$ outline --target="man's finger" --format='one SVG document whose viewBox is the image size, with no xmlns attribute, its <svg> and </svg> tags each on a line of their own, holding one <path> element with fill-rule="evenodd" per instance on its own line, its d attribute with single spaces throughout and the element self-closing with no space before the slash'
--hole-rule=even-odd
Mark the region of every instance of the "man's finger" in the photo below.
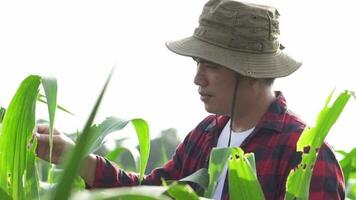
<svg viewBox="0 0 356 200">
<path fill-rule="evenodd" d="M 49 126 L 47 125 L 41 124 L 39 124 L 35 127 L 37 127 L 37 132 L 40 134 L 49 134 Z M 54 130 L 53 134 L 56 135 L 60 135 L 60 133 L 56 130 L 54 128 Z"/>
<path fill-rule="evenodd" d="M 38 132 L 38 126 L 36 125 L 33 131 L 33 135 L 34 134 Z"/>
<path fill-rule="evenodd" d="M 38 126 L 37 124 L 37 133 L 44 134 L 48 134 L 49 130 L 48 125 L 39 124 Z"/>
<path fill-rule="evenodd" d="M 49 136 L 50 135 L 45 135 L 36 133 L 34 134 L 38 141 L 41 142 L 47 142 L 48 144 Z"/>
</svg>

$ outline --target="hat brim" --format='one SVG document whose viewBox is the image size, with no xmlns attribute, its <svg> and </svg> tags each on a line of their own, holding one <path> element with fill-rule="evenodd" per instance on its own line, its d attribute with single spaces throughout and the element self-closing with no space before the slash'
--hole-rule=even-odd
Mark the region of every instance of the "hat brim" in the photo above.
<svg viewBox="0 0 356 200">
<path fill-rule="evenodd" d="M 181 40 L 166 43 L 167 48 L 175 53 L 185 56 L 201 58 L 229 68 L 245 76 L 256 78 L 275 78 L 287 76 L 297 70 L 302 64 L 302 63 L 295 60 L 280 50 L 274 53 L 249 53 L 236 51 L 212 44 L 192 36 Z"/>
</svg>

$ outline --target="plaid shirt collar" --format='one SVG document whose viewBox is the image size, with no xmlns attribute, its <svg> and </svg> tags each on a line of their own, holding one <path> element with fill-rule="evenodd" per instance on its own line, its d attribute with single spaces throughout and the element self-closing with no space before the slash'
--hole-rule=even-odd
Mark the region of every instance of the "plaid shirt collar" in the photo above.
<svg viewBox="0 0 356 200">
<path fill-rule="evenodd" d="M 287 110 L 286 100 L 280 91 L 276 91 L 275 94 L 276 99 L 272 102 L 268 109 L 262 116 L 260 120 L 257 124 L 255 128 L 254 132 L 258 132 L 256 131 L 262 129 L 268 129 L 272 131 L 265 131 L 262 133 L 271 133 L 269 132 L 277 133 L 281 133 L 283 128 L 284 120 Z M 205 128 L 205 132 L 211 134 L 215 136 L 214 142 L 217 142 L 217 139 L 220 135 L 227 122 L 229 121 L 230 117 L 228 116 L 217 115 L 215 120 L 211 123 Z"/>
<path fill-rule="evenodd" d="M 259 122 L 256 127 L 257 128 L 262 129 L 260 128 L 274 130 L 274 132 L 276 132 L 281 133 L 283 129 L 284 121 L 287 110 L 287 106 L 286 101 L 284 97 L 280 91 L 276 91 L 275 93 L 276 99 L 272 102 L 267 111 L 261 118 Z"/>
</svg>

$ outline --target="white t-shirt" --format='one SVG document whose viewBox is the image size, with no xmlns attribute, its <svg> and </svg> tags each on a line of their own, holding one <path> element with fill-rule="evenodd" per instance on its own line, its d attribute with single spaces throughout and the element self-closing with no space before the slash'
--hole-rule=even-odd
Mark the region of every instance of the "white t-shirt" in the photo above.
<svg viewBox="0 0 356 200">
<path fill-rule="evenodd" d="M 240 146 L 245 139 L 245 138 L 251 134 L 254 129 L 254 127 L 252 128 L 241 132 L 237 132 L 231 131 L 231 136 L 230 147 L 236 147 Z M 228 146 L 228 142 L 230 133 L 230 123 L 231 121 L 229 120 L 222 131 L 222 132 L 219 137 L 217 145 L 217 148 L 226 147 Z M 220 200 L 221 198 L 222 193 L 226 176 L 227 170 L 227 166 L 225 165 L 219 178 L 219 179 L 213 198 L 216 200 Z"/>
</svg>

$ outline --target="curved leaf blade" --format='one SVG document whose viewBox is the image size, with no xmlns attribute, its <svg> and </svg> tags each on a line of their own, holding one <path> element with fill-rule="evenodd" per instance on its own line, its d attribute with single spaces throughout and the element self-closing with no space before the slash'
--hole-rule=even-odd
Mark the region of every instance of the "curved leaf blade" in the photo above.
<svg viewBox="0 0 356 200">
<path fill-rule="evenodd" d="M 250 163 L 254 159 L 252 158 L 248 159 L 247 157 L 253 154 L 244 154 L 243 150 L 237 146 L 232 149 L 232 158 L 229 162 L 229 191 L 230 199 L 235 199 L 248 200 L 252 199 L 257 200 L 264 200 L 265 198 L 263 193 L 262 188 L 257 178 L 254 168 Z"/>
<path fill-rule="evenodd" d="M 111 133 L 115 131 L 118 131 L 126 127 L 126 126 L 130 121 L 131 120 L 126 120 L 114 117 L 108 117 L 102 122 L 98 125 L 93 125 L 90 130 L 93 135 L 92 140 L 89 142 L 90 146 L 88 151 L 86 154 L 92 153 L 99 149 L 102 145 L 106 136 Z"/>
<path fill-rule="evenodd" d="M 219 180 L 220 174 L 221 176 L 222 171 L 228 160 L 231 154 L 231 149 L 229 148 L 213 148 L 210 155 L 209 163 L 209 167 L 208 171 L 209 175 L 209 184 L 204 196 L 210 198 L 212 198 Z"/>
<path fill-rule="evenodd" d="M 39 86 L 41 81 L 41 76 L 30 75 L 21 83 L 10 103 L 4 117 L 0 138 L 0 188 L 15 200 L 25 198 L 25 192 L 24 185 L 32 181 L 36 182 L 36 180 L 24 178 L 26 172 L 27 174 L 33 172 L 31 168 L 35 166 L 34 159 L 34 153 L 30 147 L 32 135 L 35 124 L 35 115 L 36 101 L 39 90 Z M 33 184 L 33 190 L 36 190 L 37 184 Z"/>
<path fill-rule="evenodd" d="M 75 115 L 75 114 L 71 112 L 67 109 L 62 106 L 57 104 L 57 109 L 58 109 L 71 115 Z M 47 104 L 47 101 L 43 98 L 45 98 L 45 96 L 41 94 L 40 93 L 37 100 L 42 103 Z"/>
<path fill-rule="evenodd" d="M 146 121 L 142 119 L 133 119 L 131 121 L 136 131 L 139 143 L 140 149 L 140 167 L 139 174 L 140 172 L 139 182 L 141 183 L 144 177 L 144 173 L 146 168 L 149 156 L 150 148 L 150 142 L 149 129 L 148 125 Z"/>
<path fill-rule="evenodd" d="M 66 160 L 65 169 L 62 175 L 54 193 L 53 199 L 58 200 L 67 200 L 70 195 L 72 190 L 72 186 L 76 177 L 78 173 L 83 160 L 90 147 L 88 141 L 92 141 L 96 134 L 91 134 L 91 127 L 97 112 L 100 104 L 103 97 L 112 75 L 112 72 L 111 72 L 105 83 L 105 84 L 96 102 L 86 123 L 82 132 L 77 140 L 77 143 L 70 156 L 68 160 Z"/>
<path fill-rule="evenodd" d="M 116 162 L 116 160 L 119 156 L 122 153 L 126 151 L 130 153 L 129 154 L 132 158 L 135 163 L 135 167 L 136 173 L 138 168 L 139 170 L 138 162 L 139 164 L 140 155 L 139 151 L 136 148 L 132 147 L 117 147 L 117 148 L 107 154 L 105 157 L 106 158 L 111 161 L 114 162 Z M 116 163 L 120 166 L 121 166 L 121 163 Z"/>
<path fill-rule="evenodd" d="M 192 182 L 197 184 L 205 190 L 208 188 L 209 184 L 209 177 L 208 170 L 206 168 L 202 168 L 192 174 L 186 177 L 179 180 L 179 182 Z"/>
<path fill-rule="evenodd" d="M 91 192 L 86 191 L 75 194 L 71 199 L 74 200 L 78 199 L 85 200 L 112 200 L 116 199 L 125 200 L 170 200 L 172 199 L 162 194 L 167 190 L 167 187 L 157 186 L 138 186 L 136 187 L 127 187 L 108 189 L 98 190 Z"/>
<path fill-rule="evenodd" d="M 324 107 L 318 115 L 315 126 L 312 128 L 306 127 L 300 137 L 297 143 L 297 147 L 296 151 L 302 152 L 302 160 L 296 169 L 291 170 L 287 179 L 285 200 L 296 199 L 309 199 L 309 190 L 313 167 L 315 163 L 317 158 L 318 150 L 323 143 L 329 131 L 339 117 L 351 96 L 352 92 L 346 90 L 340 94 L 331 106 L 329 108 L 329 104 L 334 91 L 331 92 L 327 99 Z M 303 152 L 305 148 L 309 148 L 309 152 Z"/>
<path fill-rule="evenodd" d="M 51 163 L 52 157 L 53 141 L 54 123 L 56 110 L 57 104 L 57 81 L 55 78 L 49 77 L 42 77 L 42 85 L 44 89 L 47 102 L 49 117 L 50 124 L 49 135 L 49 144 L 50 150 L 49 159 Z"/>
<path fill-rule="evenodd" d="M 185 185 L 173 184 L 172 185 L 171 184 L 167 190 L 167 193 L 176 200 L 187 200 L 185 199 L 194 200 L 199 200 L 199 198 L 197 194 L 194 191 L 189 185 Z"/>
</svg>

